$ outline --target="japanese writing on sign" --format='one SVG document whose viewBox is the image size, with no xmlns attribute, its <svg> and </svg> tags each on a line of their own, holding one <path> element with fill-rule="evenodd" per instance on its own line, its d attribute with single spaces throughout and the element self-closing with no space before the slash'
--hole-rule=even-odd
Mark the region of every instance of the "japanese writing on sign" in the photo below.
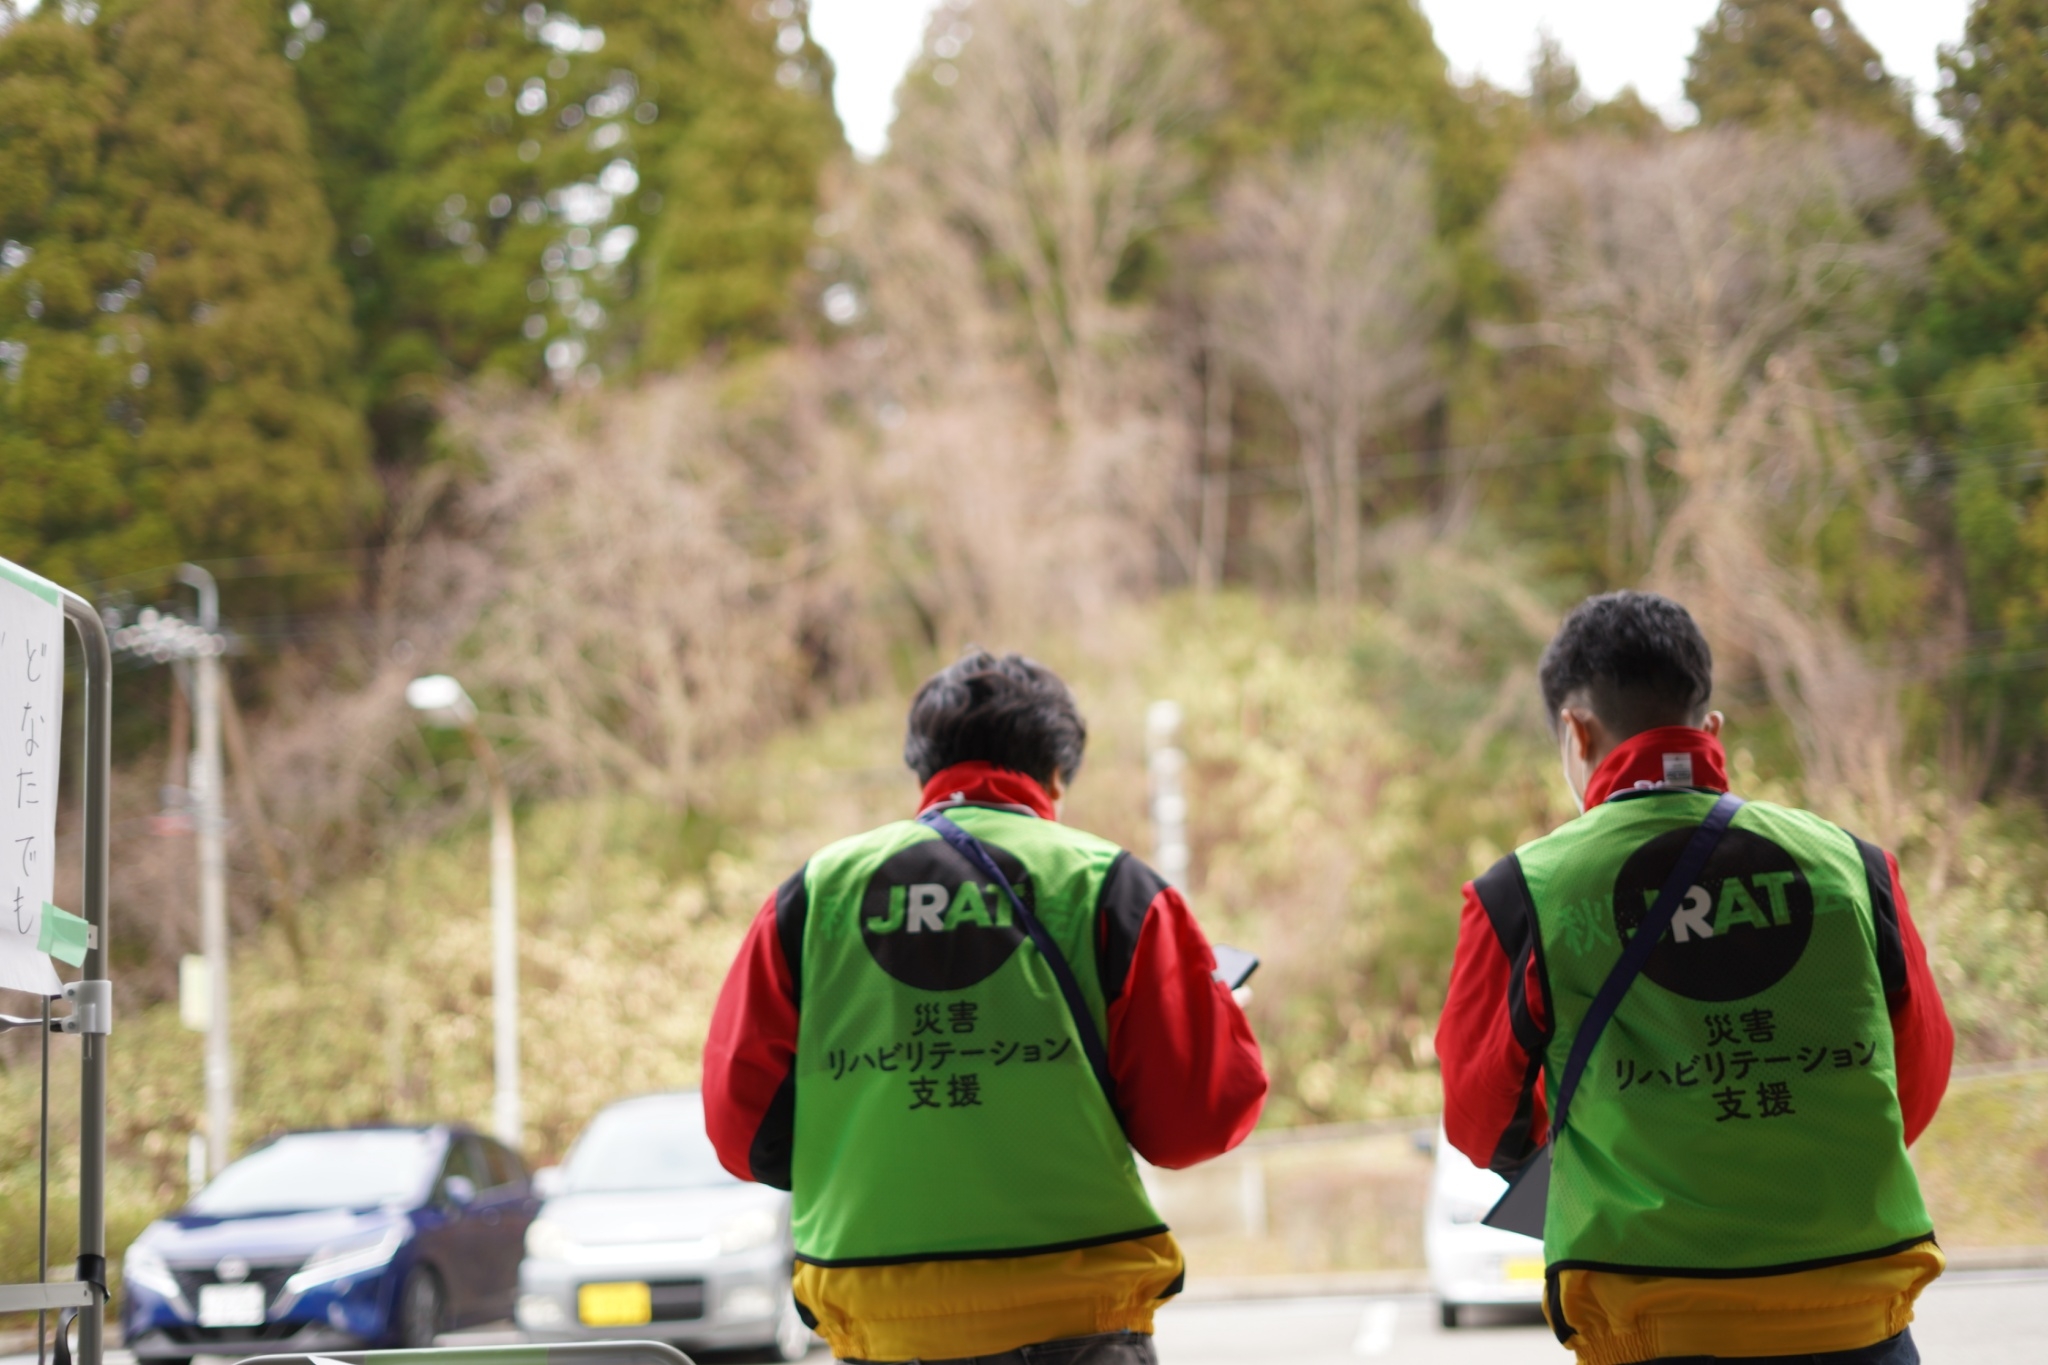
<svg viewBox="0 0 2048 1365">
<path fill-rule="evenodd" d="M 1711 1115 L 1713 1123 L 1797 1116 L 1793 1082 L 1818 1072 L 1868 1069 L 1878 1054 L 1875 1041 L 1841 1038 L 1792 1043 L 1782 1037 L 1773 1009 L 1758 1008 L 1740 1012 L 1710 1013 L 1701 1019 L 1705 1050 L 1682 1057 L 1667 1056 L 1649 1060 L 1623 1056 L 1613 1060 L 1613 1075 L 1617 1094 L 1697 1090 L 1702 1098 L 1701 1116 Z"/>
<path fill-rule="evenodd" d="M 49 957 L 38 948 L 43 936 L 43 911 L 53 894 L 64 626 L 59 589 L 45 580 L 0 559 L 0 986 L 40 995 L 57 995 L 62 987 Z"/>
<path fill-rule="evenodd" d="M 843 1081 L 867 1071 L 901 1078 L 906 1109 L 972 1108 L 983 1105 L 984 1084 L 1005 1068 L 1050 1063 L 1072 1063 L 1076 1057 L 1072 1037 L 1023 1039 L 985 1036 L 980 1032 L 979 1005 L 969 999 L 949 1003 L 916 1003 L 910 1037 L 866 1048 L 834 1047 L 825 1054 L 825 1068 L 832 1081 Z"/>
</svg>

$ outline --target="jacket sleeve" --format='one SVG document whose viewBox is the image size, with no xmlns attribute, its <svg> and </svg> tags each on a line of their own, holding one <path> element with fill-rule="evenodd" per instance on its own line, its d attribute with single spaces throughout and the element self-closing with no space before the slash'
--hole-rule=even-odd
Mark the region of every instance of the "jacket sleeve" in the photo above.
<svg viewBox="0 0 2048 1365">
<path fill-rule="evenodd" d="M 1111 867 L 1098 909 L 1098 973 L 1108 1011 L 1110 1063 L 1128 1138 L 1145 1160 L 1168 1169 L 1186 1167 L 1228 1152 L 1249 1135 L 1263 1109 L 1268 1084 L 1258 1046 L 1244 1012 L 1227 987 L 1215 979 L 1214 953 L 1181 894 L 1127 852 Z"/>
<path fill-rule="evenodd" d="M 723 1166 L 735 1176 L 786 1190 L 790 1188 L 795 1092 L 794 1066 L 799 1018 L 799 977 L 805 897 L 804 875 L 801 871 L 765 902 L 749 929 L 714 1007 L 703 1063 L 702 1092 L 708 1134 Z"/>
<path fill-rule="evenodd" d="M 1444 1133 L 1451 1144 L 1479 1167 L 1510 1171 L 1540 1146 L 1548 1130 L 1541 1070 L 1549 1017 L 1532 917 L 1528 916 L 1518 866 L 1511 857 L 1466 887 L 1451 977 L 1434 1044 L 1442 1073 Z"/>
<path fill-rule="evenodd" d="M 1895 914 L 1889 925 L 1881 907 L 1879 919 L 1881 965 L 1888 959 L 1887 1004 L 1893 1028 L 1898 1091 L 1907 1143 L 1914 1143 L 1935 1116 L 1949 1080 L 1955 1038 L 1930 967 L 1925 948 L 1911 917 L 1896 858 L 1886 851 L 1883 870 L 1890 887 Z"/>
</svg>

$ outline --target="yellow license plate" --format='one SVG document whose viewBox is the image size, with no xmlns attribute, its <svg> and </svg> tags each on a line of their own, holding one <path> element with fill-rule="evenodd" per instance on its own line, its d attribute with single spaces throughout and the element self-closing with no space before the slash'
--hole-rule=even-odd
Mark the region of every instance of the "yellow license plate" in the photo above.
<svg viewBox="0 0 2048 1365">
<path fill-rule="evenodd" d="M 580 1286 L 578 1296 L 579 1319 L 585 1326 L 625 1326 L 645 1324 L 652 1320 L 651 1296 L 648 1284 L 641 1282 L 621 1282 L 617 1283 L 591 1283 Z"/>
<path fill-rule="evenodd" d="M 1503 1265 L 1503 1278 L 1510 1282 L 1542 1281 L 1545 1277 L 1545 1262 L 1539 1258 L 1513 1258 L 1505 1261 Z"/>
</svg>

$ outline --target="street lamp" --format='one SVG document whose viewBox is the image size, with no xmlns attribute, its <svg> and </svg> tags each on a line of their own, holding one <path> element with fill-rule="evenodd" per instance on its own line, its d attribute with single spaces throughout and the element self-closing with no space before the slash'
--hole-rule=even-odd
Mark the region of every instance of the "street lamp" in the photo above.
<svg viewBox="0 0 2048 1365">
<path fill-rule="evenodd" d="M 494 1075 L 493 1127 L 498 1138 L 516 1151 L 520 1148 L 522 1123 L 518 1032 L 516 924 L 516 858 L 510 793 L 501 764 L 479 727 L 477 707 L 458 680 L 445 674 L 418 677 L 406 688 L 406 700 L 429 726 L 462 730 L 487 779 L 490 793 L 491 815 L 490 874 L 493 947 Z"/>
</svg>

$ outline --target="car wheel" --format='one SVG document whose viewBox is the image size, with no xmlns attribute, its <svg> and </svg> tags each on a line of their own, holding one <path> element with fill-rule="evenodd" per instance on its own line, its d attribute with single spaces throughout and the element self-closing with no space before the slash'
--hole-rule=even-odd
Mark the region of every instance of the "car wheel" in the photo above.
<svg viewBox="0 0 2048 1365">
<path fill-rule="evenodd" d="M 424 1265 L 416 1266 L 408 1277 L 401 1292 L 399 1307 L 398 1334 L 403 1347 L 418 1349 L 432 1347 L 443 1323 L 445 1302 L 442 1286 L 434 1271 Z"/>
<path fill-rule="evenodd" d="M 1450 1302 L 1440 1302 L 1440 1320 L 1442 1328 L 1446 1330 L 1457 1330 L 1460 1325 L 1460 1306 Z"/>
<path fill-rule="evenodd" d="M 773 1359 L 784 1362 L 798 1361 L 808 1355 L 812 1342 L 812 1329 L 804 1321 L 792 1296 L 785 1298 L 783 1308 L 777 1319 L 775 1337 L 770 1346 Z"/>
</svg>

